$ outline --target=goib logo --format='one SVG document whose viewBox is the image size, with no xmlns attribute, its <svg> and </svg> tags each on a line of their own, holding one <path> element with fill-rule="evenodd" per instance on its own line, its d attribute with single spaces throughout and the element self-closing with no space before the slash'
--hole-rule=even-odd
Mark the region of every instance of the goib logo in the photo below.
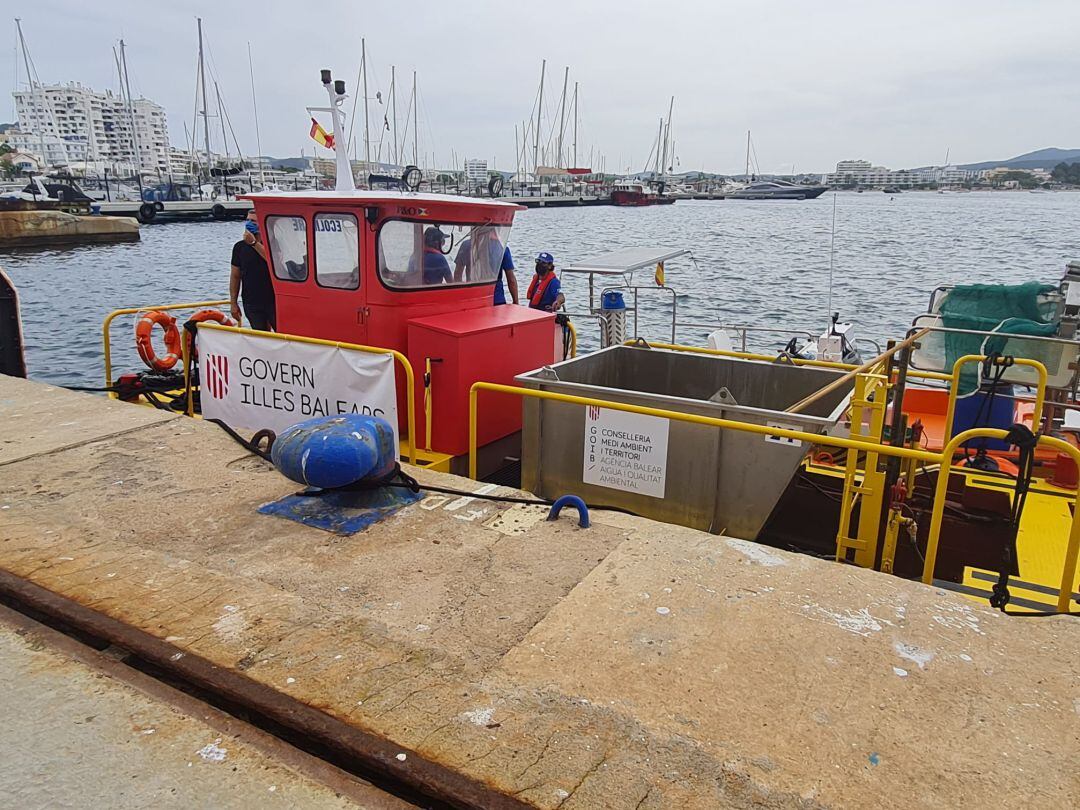
<svg viewBox="0 0 1080 810">
<path fill-rule="evenodd" d="M 223 355 L 207 354 L 203 364 L 206 380 L 205 389 L 213 399 L 223 399 L 227 396 L 229 387 L 229 358 Z"/>
</svg>

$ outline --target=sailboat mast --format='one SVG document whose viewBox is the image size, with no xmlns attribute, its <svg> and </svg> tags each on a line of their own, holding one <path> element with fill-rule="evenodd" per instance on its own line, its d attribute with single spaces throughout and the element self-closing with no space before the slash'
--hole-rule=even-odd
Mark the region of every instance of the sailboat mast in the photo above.
<svg viewBox="0 0 1080 810">
<path fill-rule="evenodd" d="M 654 179 L 659 176 L 661 161 L 661 147 L 663 139 L 664 120 L 661 116 L 659 123 L 658 138 L 656 144 Z"/>
<path fill-rule="evenodd" d="M 129 76 L 126 61 L 126 48 L 125 43 L 123 39 L 119 40 L 120 49 L 120 62 L 122 69 L 122 78 L 127 99 L 127 103 L 131 132 L 133 155 L 137 182 L 141 197 L 142 183 L 142 165 L 135 120 L 133 101 L 131 94 Z"/>
<path fill-rule="evenodd" d="M 673 111 L 674 96 L 672 96 L 669 106 L 669 114 L 666 123 L 664 138 L 663 157 L 663 165 L 662 167 L 663 175 L 666 179 L 669 167 L 669 148 L 671 129 L 671 123 Z"/>
<path fill-rule="evenodd" d="M 750 165 L 750 130 L 748 130 L 747 135 L 746 158 L 744 177 L 745 181 L 749 181 L 750 175 L 749 169 Z"/>
<path fill-rule="evenodd" d="M 215 79 L 214 84 L 220 124 L 221 124 L 223 142 L 225 158 L 225 168 L 228 169 L 229 159 L 229 154 L 225 126 L 224 116 L 219 87 Z"/>
<path fill-rule="evenodd" d="M 537 108 L 537 116 L 536 125 L 534 133 L 534 176 L 538 177 L 539 159 L 539 148 L 540 128 L 544 83 L 546 67 L 546 59 L 542 61 L 542 67 Z"/>
<path fill-rule="evenodd" d="M 366 57 L 366 40 L 362 37 L 362 60 L 361 64 L 362 70 L 362 90 L 364 110 L 364 122 L 365 126 L 364 135 L 365 159 L 365 171 L 370 172 L 370 138 L 368 96 L 367 70 Z"/>
<path fill-rule="evenodd" d="M 209 131 L 206 88 L 202 26 L 202 19 L 197 17 L 199 56 L 199 73 L 203 108 L 202 112 L 204 125 L 204 137 L 207 173 L 207 177 L 210 178 L 211 162 L 211 155 Z"/>
<path fill-rule="evenodd" d="M 578 126 L 578 82 L 575 81 L 573 100 L 573 142 L 572 146 L 573 152 L 573 167 L 577 168 L 577 148 Z"/>
<path fill-rule="evenodd" d="M 413 72 L 413 137 L 413 165 L 419 165 L 418 152 L 418 107 L 417 84 L 417 74 L 415 70 Z"/>
<path fill-rule="evenodd" d="M 390 92 L 392 108 L 392 120 L 393 162 L 395 166 L 400 166 L 400 158 L 398 150 L 398 136 L 396 106 L 396 70 L 395 66 L 391 66 L 391 79 Z"/>
<path fill-rule="evenodd" d="M 16 18 L 17 31 L 31 93 L 33 98 L 36 85 L 34 79 L 27 48 L 21 27 L 21 18 Z M 42 126 L 40 126 L 38 131 L 42 162 L 42 168 L 48 163 L 45 148 L 44 119 L 48 102 L 44 92 L 41 93 L 42 111 Z"/>
<path fill-rule="evenodd" d="M 515 123 L 515 159 L 516 167 L 515 176 L 520 176 L 520 172 L 521 166 L 519 146 L 518 127 Z"/>
<path fill-rule="evenodd" d="M 556 166 L 563 167 L 563 142 L 565 127 L 565 114 L 569 67 L 567 65 L 564 72 L 564 81 L 560 103 L 560 124 L 558 140 L 558 152 L 556 162 Z"/>
<path fill-rule="evenodd" d="M 260 165 L 260 181 L 264 190 L 266 185 L 265 176 L 265 163 L 263 159 L 259 126 L 259 120 L 257 108 L 253 70 L 251 47 L 249 41 L 247 45 L 252 98 L 255 131 Z"/>
</svg>

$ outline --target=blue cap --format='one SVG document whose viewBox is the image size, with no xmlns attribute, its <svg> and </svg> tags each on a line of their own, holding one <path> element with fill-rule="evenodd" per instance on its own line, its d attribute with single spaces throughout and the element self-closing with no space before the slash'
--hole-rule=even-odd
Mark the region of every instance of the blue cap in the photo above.
<svg viewBox="0 0 1080 810">
<path fill-rule="evenodd" d="M 537 255 L 536 260 L 538 262 L 554 264 L 554 258 L 550 253 L 546 252 L 542 252 Z"/>
</svg>

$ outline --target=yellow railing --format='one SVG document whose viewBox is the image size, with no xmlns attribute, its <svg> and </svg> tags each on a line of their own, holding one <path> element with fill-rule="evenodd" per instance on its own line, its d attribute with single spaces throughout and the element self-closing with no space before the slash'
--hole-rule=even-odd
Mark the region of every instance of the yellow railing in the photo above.
<svg viewBox="0 0 1080 810">
<path fill-rule="evenodd" d="M 1006 431 L 982 428 L 969 430 L 953 438 L 940 453 L 859 440 L 679 412 L 650 407 L 493 383 L 479 382 L 471 386 L 469 401 L 469 476 L 475 480 L 477 473 L 477 409 L 479 391 L 487 391 L 584 406 L 590 406 L 745 432 L 759 435 L 783 437 L 813 444 L 866 452 L 940 465 L 942 470 L 951 470 L 952 457 L 962 442 L 981 437 L 1004 438 Z M 1059 612 L 1067 611 L 1080 545 L 1080 509 L 1074 511 L 1057 605 Z M 939 474 L 934 500 L 932 518 L 923 576 L 923 582 L 932 583 L 934 564 L 944 508 L 948 474 Z M 1039 441 L 1069 453 L 1080 467 L 1080 450 L 1058 439 L 1040 437 Z"/>
<path fill-rule="evenodd" d="M 373 354 L 391 355 L 402 366 L 406 378 L 407 426 L 409 437 L 409 463 L 416 464 L 415 394 L 415 377 L 411 364 L 407 358 L 397 350 L 288 334 L 262 331 L 239 327 L 229 327 L 214 323 L 203 322 L 197 325 L 199 329 L 210 329 L 245 334 L 295 343 L 332 347 Z"/>
<path fill-rule="evenodd" d="M 742 351 L 714 349 L 688 345 L 646 341 L 647 347 L 677 351 L 775 363 L 779 361 L 777 356 Z M 805 366 L 848 371 L 855 370 L 858 366 L 846 363 L 798 358 L 788 358 L 782 361 L 798 366 Z M 944 381 L 952 381 L 952 375 L 936 372 L 909 370 L 907 376 L 922 379 Z M 629 346 L 639 345 L 635 338 L 624 343 Z"/>
<path fill-rule="evenodd" d="M 569 357 L 573 358 L 577 356 L 577 331 L 575 325 L 570 321 L 568 319 L 566 324 L 570 332 L 571 340 L 570 344 Z"/>
<path fill-rule="evenodd" d="M 114 310 L 107 315 L 103 323 L 103 347 L 105 371 L 105 387 L 111 387 L 113 383 L 112 376 L 111 347 L 110 327 L 113 321 L 120 316 L 156 310 L 161 311 L 223 306 L 228 305 L 230 300 L 221 300 L 205 301 L 188 303 L 170 304 L 133 308 L 126 308 Z"/>
<path fill-rule="evenodd" d="M 928 536 L 922 580 L 925 584 L 932 584 L 943 518 L 949 475 L 953 470 L 951 466 L 952 457 L 963 443 L 975 438 L 1005 439 L 1007 431 L 1001 429 L 975 428 L 964 432 L 952 438 L 943 449 L 941 459 L 942 465 L 934 495 L 930 527 Z M 1074 509 L 1056 607 L 1059 613 L 1068 611 L 1080 548 L 1080 509 Z M 1039 436 L 1038 443 L 1069 455 L 1080 470 L 1080 449 L 1062 440 L 1047 436 Z"/>
<path fill-rule="evenodd" d="M 953 430 L 953 423 L 962 367 L 967 364 L 984 361 L 989 358 L 984 355 L 966 355 L 958 358 L 954 364 L 952 373 L 950 377 L 950 388 L 945 423 L 945 435 L 950 435 Z M 1047 370 L 1041 362 L 1025 358 L 1013 358 L 1012 364 L 1034 368 L 1038 376 L 1032 426 L 1033 432 L 1038 431 L 1042 417 L 1048 374 Z M 1002 364 L 1002 358 L 996 358 L 994 362 L 998 365 Z"/>
</svg>

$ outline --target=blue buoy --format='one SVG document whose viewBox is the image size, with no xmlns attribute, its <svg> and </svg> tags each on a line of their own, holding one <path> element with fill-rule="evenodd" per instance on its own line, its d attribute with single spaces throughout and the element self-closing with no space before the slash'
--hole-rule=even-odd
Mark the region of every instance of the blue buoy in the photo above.
<svg viewBox="0 0 1080 810">
<path fill-rule="evenodd" d="M 379 480 L 394 471 L 398 454 L 391 425 L 382 418 L 355 414 L 319 417 L 295 424 L 276 437 L 271 450 L 271 459 L 281 473 L 292 480 L 308 486 L 329 489 L 347 486 L 365 480 Z"/>
</svg>

